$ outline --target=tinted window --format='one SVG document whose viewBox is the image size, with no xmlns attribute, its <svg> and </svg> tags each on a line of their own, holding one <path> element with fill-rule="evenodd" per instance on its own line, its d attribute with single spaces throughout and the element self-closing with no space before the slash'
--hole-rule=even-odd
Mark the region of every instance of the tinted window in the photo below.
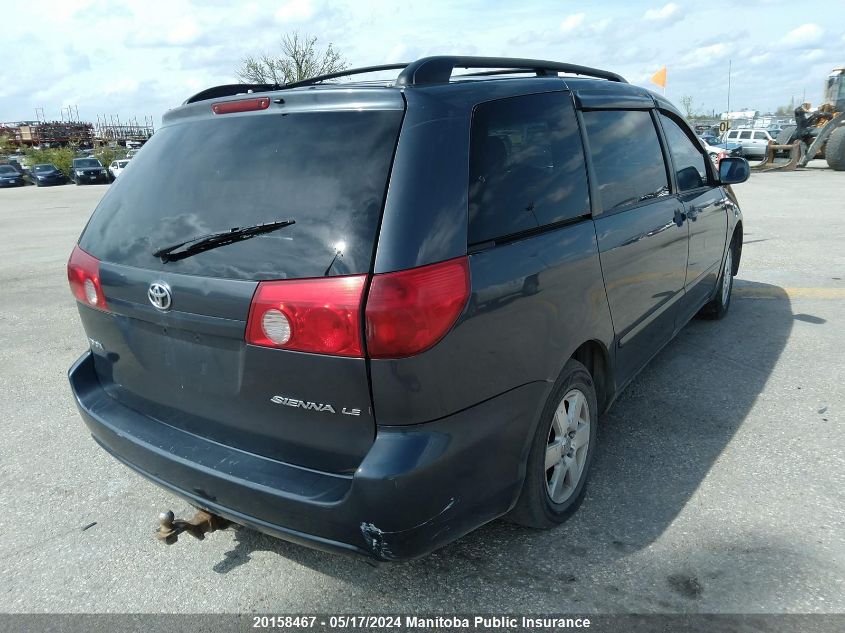
<svg viewBox="0 0 845 633">
<path fill-rule="evenodd" d="M 101 201 L 79 243 L 82 248 L 103 261 L 188 274 L 239 279 L 270 279 L 363 273 L 369 270 L 390 165 L 403 112 L 364 110 L 225 116 L 168 125 L 156 132 Z M 297 223 L 284 229 L 164 264 L 152 255 L 155 250 L 204 234 L 290 218 Z"/>
<path fill-rule="evenodd" d="M 477 243 L 584 215 L 589 213 L 589 198 L 583 150 L 573 106 L 567 93 L 547 93 L 505 99 L 483 104 L 477 107 L 473 116 L 471 135 L 469 201 L 469 243 Z"/>
<path fill-rule="evenodd" d="M 17 174 L 17 171 L 12 167 L 8 165 L 0 165 L 0 174 L 6 174 L 8 175 Z"/>
<path fill-rule="evenodd" d="M 736 139 L 738 135 L 738 132 L 730 132 L 728 136 L 728 138 L 732 139 Z"/>
<path fill-rule="evenodd" d="M 705 158 L 697 144 L 693 142 L 679 124 L 661 113 L 661 121 L 673 161 L 679 191 L 684 191 L 697 188 L 707 184 L 708 178 Z"/>
<path fill-rule="evenodd" d="M 664 160 L 655 127 L 649 111 L 595 111 L 583 113 L 603 210 L 607 211 L 629 204 L 668 194 L 668 183 Z"/>
<path fill-rule="evenodd" d="M 102 167 L 101 163 L 96 159 L 75 159 L 73 162 L 73 166 L 77 168 L 98 168 Z"/>
<path fill-rule="evenodd" d="M 752 138 L 751 137 L 751 132 L 749 131 L 743 131 L 742 133 L 741 131 L 739 138 L 744 140 Z"/>
<path fill-rule="evenodd" d="M 754 135 L 754 139 L 757 139 L 768 140 L 768 135 L 764 132 L 755 132 Z"/>
</svg>

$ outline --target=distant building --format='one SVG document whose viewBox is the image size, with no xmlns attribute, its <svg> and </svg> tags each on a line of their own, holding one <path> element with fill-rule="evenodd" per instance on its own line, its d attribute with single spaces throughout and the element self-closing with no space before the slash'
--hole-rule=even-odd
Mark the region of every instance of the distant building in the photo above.
<svg viewBox="0 0 845 633">
<path fill-rule="evenodd" d="M 734 121 L 740 119 L 749 119 L 754 120 L 758 115 L 760 111 L 752 110 L 747 110 L 743 111 L 739 111 L 725 112 L 721 114 L 721 120 Z"/>
</svg>

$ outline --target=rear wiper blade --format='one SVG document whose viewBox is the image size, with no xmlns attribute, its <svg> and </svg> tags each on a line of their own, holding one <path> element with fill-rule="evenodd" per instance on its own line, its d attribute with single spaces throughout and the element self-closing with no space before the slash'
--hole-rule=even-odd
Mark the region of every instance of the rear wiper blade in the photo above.
<svg viewBox="0 0 845 633">
<path fill-rule="evenodd" d="M 229 230 L 195 237 L 180 243 L 158 249 L 152 255 L 160 258 L 162 262 L 177 261 L 208 250 L 237 242 L 270 232 L 295 224 L 294 219 L 270 222 L 246 227 L 236 227 Z"/>
</svg>

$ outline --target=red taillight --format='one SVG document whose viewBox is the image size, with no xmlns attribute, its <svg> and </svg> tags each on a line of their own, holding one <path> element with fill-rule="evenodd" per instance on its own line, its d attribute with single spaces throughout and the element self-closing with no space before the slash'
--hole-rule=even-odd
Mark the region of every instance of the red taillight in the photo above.
<svg viewBox="0 0 845 633">
<path fill-rule="evenodd" d="M 438 342 L 454 324 L 466 304 L 470 289 L 468 261 L 463 257 L 435 264 L 399 272 L 375 275 L 372 280 L 366 307 L 366 330 L 368 355 L 372 358 L 397 358 L 410 356 L 426 350 Z"/>
<path fill-rule="evenodd" d="M 256 291 L 250 309 L 246 332 L 246 341 L 251 344 L 307 352 L 357 357 L 362 357 L 361 330 L 361 299 L 367 275 L 355 276 L 260 282 Z"/>
<path fill-rule="evenodd" d="M 267 109 L 271 100 L 267 97 L 260 98 L 254 98 L 231 101 L 220 102 L 212 104 L 211 108 L 215 115 L 259 110 Z"/>
<path fill-rule="evenodd" d="M 73 295 L 82 303 L 104 311 L 108 308 L 102 288 L 99 275 L 99 260 L 84 251 L 78 245 L 74 248 L 67 265 L 68 278 Z"/>
</svg>

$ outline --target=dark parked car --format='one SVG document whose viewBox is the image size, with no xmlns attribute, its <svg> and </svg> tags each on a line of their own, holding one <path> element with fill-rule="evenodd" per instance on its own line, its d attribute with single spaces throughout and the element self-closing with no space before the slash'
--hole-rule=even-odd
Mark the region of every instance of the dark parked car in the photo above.
<svg viewBox="0 0 845 633">
<path fill-rule="evenodd" d="M 62 172 L 54 164 L 37 164 L 32 167 L 31 177 L 37 186 L 45 186 L 65 184 L 67 180 Z"/>
<path fill-rule="evenodd" d="M 0 164 L 0 187 L 11 187 L 22 186 L 25 184 L 24 179 L 24 175 L 13 166 L 9 164 Z"/>
<path fill-rule="evenodd" d="M 110 178 L 108 172 L 98 159 L 94 158 L 75 158 L 72 163 L 71 178 L 76 185 L 96 183 L 110 183 Z"/>
<path fill-rule="evenodd" d="M 164 515 L 160 535 L 170 543 L 182 528 L 200 533 L 225 519 L 313 547 L 397 561 L 423 555 L 502 515 L 528 526 L 551 528 L 579 507 L 596 447 L 596 424 L 623 388 L 693 315 L 725 316 L 742 250 L 742 216 L 730 185 L 749 177 L 745 159 L 725 158 L 717 171 L 680 113 L 668 101 L 609 72 L 547 61 L 492 58 L 433 57 L 405 65 L 395 82 L 320 84 L 333 75 L 286 86 L 220 86 L 197 94 L 166 114 L 159 130 L 99 204 L 68 262 L 68 275 L 90 347 L 68 375 L 79 410 L 97 443 L 132 469 L 204 510 L 192 527 Z M 509 69 L 508 75 L 455 76 L 453 68 Z"/>
</svg>

